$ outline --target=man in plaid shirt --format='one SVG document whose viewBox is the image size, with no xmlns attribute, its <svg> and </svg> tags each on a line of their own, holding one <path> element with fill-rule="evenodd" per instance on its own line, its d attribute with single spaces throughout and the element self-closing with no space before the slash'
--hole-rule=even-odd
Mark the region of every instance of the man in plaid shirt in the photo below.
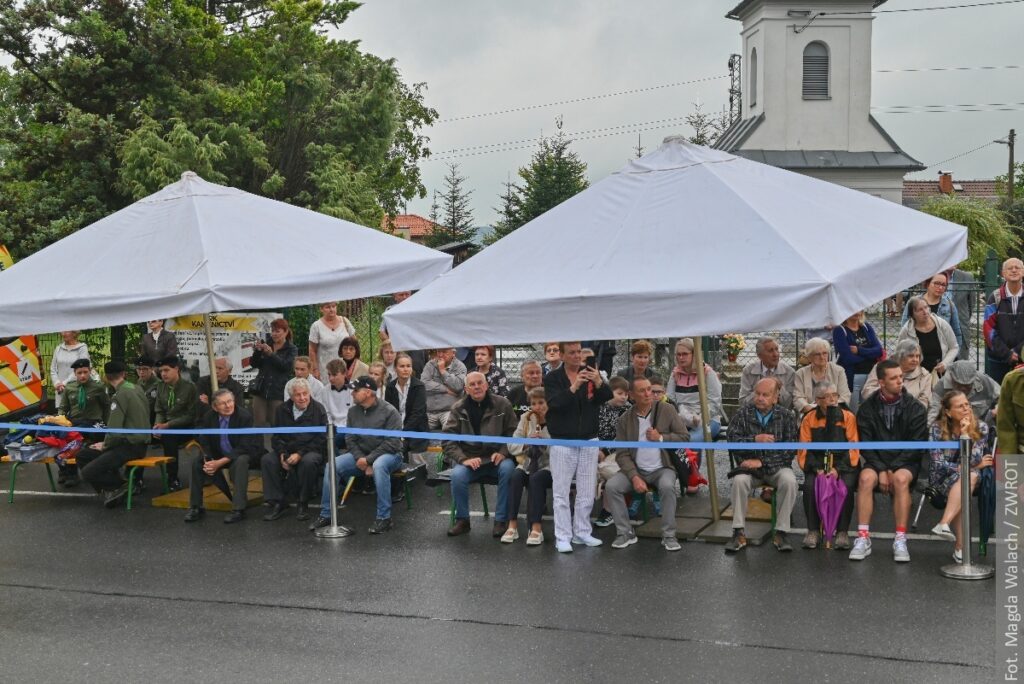
<svg viewBox="0 0 1024 684">
<path fill-rule="evenodd" d="M 739 467 L 742 471 L 733 476 L 731 496 L 733 513 L 733 537 L 724 549 L 729 553 L 736 553 L 747 545 L 744 529 L 745 519 L 750 493 L 754 486 L 766 484 L 775 489 L 777 506 L 776 527 L 773 543 L 780 552 L 792 552 L 792 546 L 787 538 L 790 528 L 791 513 L 795 503 L 798 487 L 792 465 L 796 452 L 792 450 L 768 450 L 764 451 L 741 451 Z M 798 426 L 794 412 L 778 404 L 782 384 L 776 377 L 767 377 L 754 385 L 752 402 L 741 407 L 730 422 L 728 439 L 735 442 L 798 442 Z"/>
</svg>

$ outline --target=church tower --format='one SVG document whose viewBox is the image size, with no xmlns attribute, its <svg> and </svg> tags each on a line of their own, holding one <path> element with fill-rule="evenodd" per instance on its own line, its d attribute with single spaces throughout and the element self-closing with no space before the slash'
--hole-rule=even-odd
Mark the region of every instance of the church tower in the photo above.
<svg viewBox="0 0 1024 684">
<path fill-rule="evenodd" d="M 814 0 L 805 4 L 789 0 L 744 0 L 725 16 L 741 22 L 743 78 L 742 83 L 742 116 L 714 146 L 744 157 L 832 182 L 901 203 L 903 177 L 907 172 L 923 170 L 925 166 L 902 151 L 870 113 L 871 99 L 873 9 L 886 0 Z"/>
</svg>

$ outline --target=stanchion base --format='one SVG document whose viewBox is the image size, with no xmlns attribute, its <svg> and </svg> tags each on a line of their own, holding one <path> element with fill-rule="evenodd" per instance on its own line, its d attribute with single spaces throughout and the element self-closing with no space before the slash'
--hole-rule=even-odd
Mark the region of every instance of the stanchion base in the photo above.
<svg viewBox="0 0 1024 684">
<path fill-rule="evenodd" d="M 337 526 L 328 526 L 317 529 L 314 533 L 317 538 L 342 538 L 350 536 L 355 533 L 353 529 L 339 525 Z"/>
<path fill-rule="evenodd" d="M 942 566 L 939 571 L 944 577 L 961 580 L 979 580 L 994 578 L 995 571 L 992 566 L 970 563 L 972 564 L 957 564 L 955 563 Z"/>
</svg>

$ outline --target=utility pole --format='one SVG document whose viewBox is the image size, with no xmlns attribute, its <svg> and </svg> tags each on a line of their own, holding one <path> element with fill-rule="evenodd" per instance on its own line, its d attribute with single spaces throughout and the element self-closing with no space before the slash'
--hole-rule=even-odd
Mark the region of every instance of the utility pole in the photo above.
<svg viewBox="0 0 1024 684">
<path fill-rule="evenodd" d="M 1008 136 L 1004 139 L 996 140 L 993 142 L 1008 145 L 1009 156 L 1007 180 L 1007 188 L 1006 192 L 1008 207 L 1012 207 L 1014 202 L 1015 166 L 1015 154 L 1014 150 L 1015 144 L 1015 129 L 1010 129 Z"/>
</svg>

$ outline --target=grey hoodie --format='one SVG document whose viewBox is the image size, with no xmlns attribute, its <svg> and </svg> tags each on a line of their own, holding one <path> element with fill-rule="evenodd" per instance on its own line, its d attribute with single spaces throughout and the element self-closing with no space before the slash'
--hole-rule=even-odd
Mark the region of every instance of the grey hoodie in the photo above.
<svg viewBox="0 0 1024 684">
<path fill-rule="evenodd" d="M 369 409 L 356 404 L 349 409 L 346 427 L 355 428 L 403 431 L 403 419 L 396 408 L 384 401 L 377 399 Z M 356 460 L 364 457 L 371 466 L 377 457 L 386 454 L 402 454 L 401 438 L 396 436 L 389 437 L 357 434 L 347 434 L 346 439 L 346 446 Z"/>
</svg>

